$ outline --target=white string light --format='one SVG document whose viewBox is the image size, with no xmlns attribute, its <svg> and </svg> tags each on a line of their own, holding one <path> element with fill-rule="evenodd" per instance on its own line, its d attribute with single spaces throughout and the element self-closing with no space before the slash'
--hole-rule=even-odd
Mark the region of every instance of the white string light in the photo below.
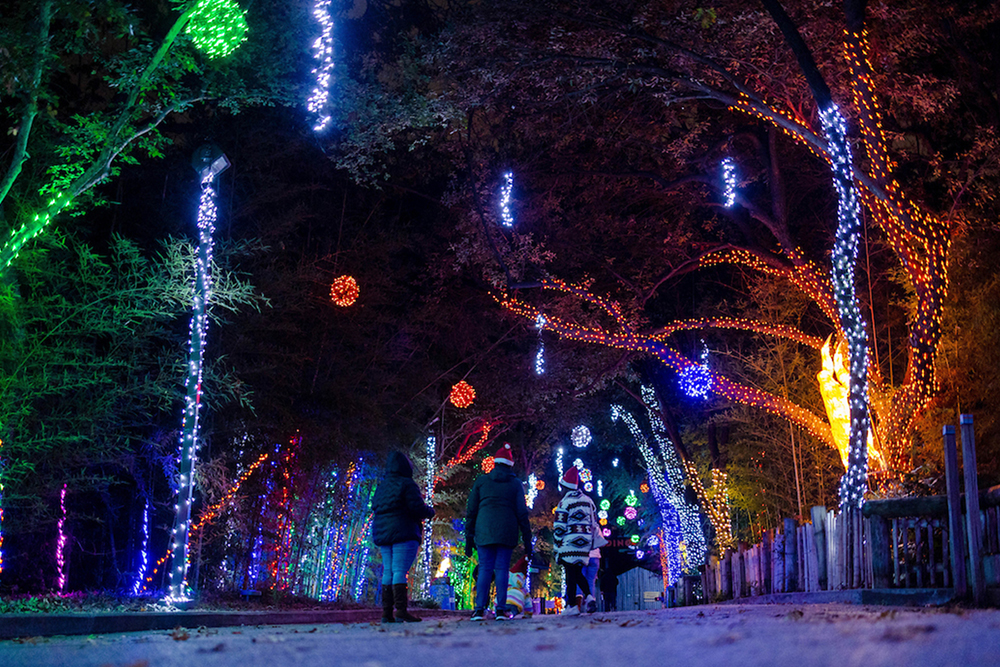
<svg viewBox="0 0 1000 667">
<path fill-rule="evenodd" d="M 684 393 L 693 398 L 707 399 L 711 393 L 713 384 L 712 375 L 708 362 L 709 350 L 702 339 L 701 363 L 685 367 L 679 374 L 678 378 L 680 387 Z"/>
<path fill-rule="evenodd" d="M 592 434 L 588 427 L 584 425 L 578 425 L 571 430 L 571 443 L 574 447 L 581 448 L 585 448 L 592 442 Z"/>
<path fill-rule="evenodd" d="M 509 228 L 513 227 L 514 221 L 510 208 L 511 197 L 513 185 L 513 175 L 511 171 L 504 174 L 504 183 L 501 189 L 501 195 L 500 208 L 501 220 L 504 227 Z"/>
<path fill-rule="evenodd" d="M 848 469 L 841 482 L 840 495 L 841 509 L 860 508 L 867 488 L 867 443 L 870 426 L 870 418 L 867 406 L 867 366 L 868 344 L 864 321 L 855 294 L 855 270 L 862 224 L 859 205 L 853 179 L 853 160 L 847 136 L 846 122 L 835 104 L 831 104 L 819 114 L 828 145 L 835 189 L 838 195 L 838 224 L 832 256 L 832 278 L 835 299 L 849 350 L 850 384 L 849 401 L 851 420 L 848 450 Z"/>
<path fill-rule="evenodd" d="M 721 163 L 723 180 L 724 182 L 724 204 L 727 208 L 732 207 L 735 202 L 737 182 L 736 179 L 736 167 L 733 158 L 726 156 Z"/>
<path fill-rule="evenodd" d="M 423 522 L 422 547 L 422 559 L 423 577 L 422 588 L 425 596 L 429 595 L 432 575 L 431 568 L 433 553 L 433 529 L 432 520 L 428 519 Z M 426 504 L 433 507 L 434 501 L 434 481 L 436 474 L 436 436 L 428 436 L 426 440 L 425 459 L 425 468 L 426 472 L 424 496 Z"/>
<path fill-rule="evenodd" d="M 533 509 L 534 502 L 538 494 L 538 490 L 537 486 L 538 480 L 535 473 L 530 473 L 527 480 L 527 486 L 526 503 L 528 508 Z"/>
<path fill-rule="evenodd" d="M 204 351 L 207 340 L 208 306 L 212 297 L 212 282 L 211 271 L 216 215 L 215 191 L 212 185 L 215 172 L 208 172 L 203 181 L 197 221 L 199 245 L 193 289 L 193 303 L 187 368 L 185 405 L 183 413 L 180 446 L 180 460 L 177 502 L 175 506 L 175 524 L 172 534 L 170 582 L 168 600 L 183 601 L 188 599 L 186 591 L 189 549 L 188 541 L 194 489 L 194 470 L 199 440 L 199 413 L 201 405 Z"/>
<path fill-rule="evenodd" d="M 61 513 L 57 525 L 58 534 L 56 548 L 56 559 L 58 576 L 58 580 L 57 584 L 59 593 L 64 592 L 66 583 L 65 562 L 65 555 L 66 537 L 64 530 L 67 511 L 66 513 L 65 499 L 68 485 L 64 484 L 60 493 L 60 509 Z"/>
<path fill-rule="evenodd" d="M 319 132 L 324 131 L 332 119 L 329 110 L 329 93 L 332 80 L 334 66 L 333 33 L 334 23 L 330 11 L 331 0 L 317 0 L 313 10 L 313 15 L 320 25 L 322 34 L 313 42 L 314 59 L 319 62 L 312 72 L 316 77 L 316 84 L 307 100 L 307 109 L 316 119 L 312 130 Z"/>
</svg>

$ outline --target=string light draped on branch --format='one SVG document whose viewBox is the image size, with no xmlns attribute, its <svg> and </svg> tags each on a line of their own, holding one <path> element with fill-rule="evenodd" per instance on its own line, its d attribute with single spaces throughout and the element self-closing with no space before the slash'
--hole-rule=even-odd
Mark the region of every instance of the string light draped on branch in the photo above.
<svg viewBox="0 0 1000 667">
<path fill-rule="evenodd" d="M 697 365 L 692 365 L 685 368 L 678 374 L 681 390 L 690 397 L 701 399 L 707 399 L 712 392 L 712 375 L 708 363 L 708 348 L 702 340 L 701 363 Z"/>
<path fill-rule="evenodd" d="M 320 133 L 330 125 L 331 115 L 329 111 L 329 96 L 334 67 L 333 36 L 334 23 L 330 12 L 331 0 L 316 0 L 313 10 L 313 16 L 320 25 L 321 33 L 312 45 L 314 58 L 318 63 L 312 71 L 316 78 L 316 83 L 307 101 L 307 109 L 314 118 L 313 130 Z"/>
<path fill-rule="evenodd" d="M 724 205 L 728 208 L 733 206 L 735 202 L 737 182 L 736 175 L 736 168 L 734 160 L 730 157 L 725 157 L 721 163 L 724 188 Z"/>
<path fill-rule="evenodd" d="M 514 224 L 513 216 L 510 209 L 510 205 L 513 186 L 513 175 L 511 171 L 504 174 L 504 183 L 501 190 L 500 213 L 502 225 L 507 228 L 512 228 Z"/>
<path fill-rule="evenodd" d="M 867 404 L 868 348 L 867 334 L 855 291 L 855 269 L 862 228 L 859 203 L 853 180 L 853 159 L 847 137 L 846 122 L 834 103 L 820 111 L 820 119 L 827 139 L 835 188 L 838 196 L 838 223 L 832 257 L 832 281 L 841 323 L 848 346 L 850 377 L 849 405 L 850 409 L 850 431 L 848 449 L 848 469 L 841 483 L 840 500 L 842 508 L 860 508 L 867 485 L 868 459 L 867 455 L 870 420 Z"/>
<path fill-rule="evenodd" d="M 199 242 L 192 288 L 193 297 L 185 388 L 185 401 L 182 420 L 176 507 L 170 554 L 171 562 L 169 600 L 186 600 L 186 578 L 188 566 L 188 548 L 194 485 L 194 469 L 199 443 L 199 418 L 202 392 L 204 351 L 207 340 L 209 308 L 212 298 L 212 268 L 214 236 L 217 209 L 213 184 L 215 177 L 230 166 L 228 159 L 217 146 L 209 144 L 199 148 L 191 164 L 200 176 L 202 189 L 197 218 Z"/>
<path fill-rule="evenodd" d="M 200 0 L 192 14 L 186 30 L 196 47 L 210 58 L 221 58 L 230 55 L 245 41 L 248 28 L 244 12 L 235 0 Z"/>
</svg>

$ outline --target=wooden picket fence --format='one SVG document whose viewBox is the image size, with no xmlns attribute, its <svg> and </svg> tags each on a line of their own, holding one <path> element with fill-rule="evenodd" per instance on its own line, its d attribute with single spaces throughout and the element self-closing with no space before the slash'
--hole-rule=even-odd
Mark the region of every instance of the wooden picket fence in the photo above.
<svg viewBox="0 0 1000 667">
<path fill-rule="evenodd" d="M 962 415 L 962 441 L 967 495 L 959 494 L 954 427 L 946 426 L 943 432 L 948 496 L 894 499 L 866 502 L 861 511 L 833 512 L 821 506 L 811 508 L 809 520 L 799 524 L 794 519 L 784 519 L 780 527 L 765 531 L 759 544 L 738 547 L 708 561 L 702 572 L 702 602 L 784 593 L 864 589 L 953 589 L 957 598 L 971 596 L 976 604 L 985 601 L 985 587 L 1000 585 L 1000 485 L 979 494 L 975 474 L 975 450 L 971 415 Z"/>
</svg>

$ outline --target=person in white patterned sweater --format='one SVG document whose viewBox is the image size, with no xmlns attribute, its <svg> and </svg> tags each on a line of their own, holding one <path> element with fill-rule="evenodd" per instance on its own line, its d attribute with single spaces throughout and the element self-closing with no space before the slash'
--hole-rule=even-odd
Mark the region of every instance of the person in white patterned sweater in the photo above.
<svg viewBox="0 0 1000 667">
<path fill-rule="evenodd" d="M 575 466 L 564 473 L 559 485 L 566 492 L 556 508 L 553 532 L 555 553 L 558 561 L 565 569 L 566 583 L 566 603 L 562 614 L 567 615 L 578 615 L 585 610 L 588 614 L 596 611 L 596 602 L 582 569 L 588 563 L 591 550 L 608 544 L 600 532 L 596 518 L 596 508 L 592 500 L 579 489 L 579 473 Z M 577 601 L 578 588 L 585 599 L 584 610 Z"/>
</svg>

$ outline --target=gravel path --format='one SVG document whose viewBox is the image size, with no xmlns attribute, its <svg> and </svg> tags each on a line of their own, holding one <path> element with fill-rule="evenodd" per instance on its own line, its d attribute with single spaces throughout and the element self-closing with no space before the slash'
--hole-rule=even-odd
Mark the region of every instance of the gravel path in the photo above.
<svg viewBox="0 0 1000 667">
<path fill-rule="evenodd" d="M 83 637 L 33 638 L 0 642 L 0 667 L 67 667 L 282 667 L 286 665 L 348 665 L 362 667 L 426 666 L 431 667 L 550 667 L 577 666 L 638 667 L 667 665 L 737 667 L 873 667 L 1000 666 L 1000 610 L 957 611 L 923 610 L 826 604 L 803 606 L 780 605 L 706 606 L 647 612 L 602 613 L 574 618 L 546 616 L 503 623 L 450 619 L 411 624 L 294 625 L 128 633 Z"/>
</svg>

